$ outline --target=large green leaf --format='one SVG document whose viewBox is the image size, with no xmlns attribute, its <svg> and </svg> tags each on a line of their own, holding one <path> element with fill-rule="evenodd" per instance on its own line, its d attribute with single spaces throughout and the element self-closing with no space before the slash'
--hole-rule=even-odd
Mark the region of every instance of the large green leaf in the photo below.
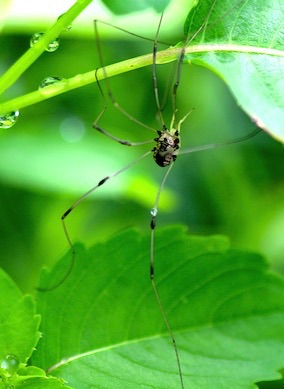
<svg viewBox="0 0 284 389">
<path fill-rule="evenodd" d="M 218 0 L 213 2 L 213 7 L 211 0 L 202 0 L 189 14 L 185 24 L 185 31 L 191 36 L 199 29 L 201 21 L 206 21 L 205 27 L 191 43 L 194 52 L 187 56 L 189 61 L 210 68 L 225 80 L 240 105 L 260 127 L 266 130 L 276 138 L 284 141 L 284 104 L 283 81 L 284 57 L 284 5 L 283 0 L 235 0 L 232 4 L 232 0 Z M 211 8 L 208 20 L 208 13 Z"/>
<path fill-rule="evenodd" d="M 177 343 L 186 388 L 253 388 L 256 381 L 280 379 L 278 371 L 284 364 L 284 281 L 267 272 L 267 266 L 263 258 L 256 254 L 229 249 L 227 240 L 219 236 L 206 237 L 190 236 L 180 227 L 164 229 L 156 235 L 155 253 L 157 286 Z M 69 277 L 62 285 L 51 291 L 39 292 L 38 307 L 42 317 L 42 329 L 43 335 L 33 356 L 33 362 L 55 375 L 62 377 L 73 387 L 78 388 L 180 388 L 174 351 L 150 285 L 148 270 L 149 252 L 149 236 L 142 237 L 133 231 L 127 231 L 104 244 L 100 244 L 87 251 L 78 245 L 75 267 Z M 41 287 L 52 288 L 65 273 L 70 265 L 70 254 L 67 254 L 50 273 L 44 274 L 41 281 Z"/>
</svg>

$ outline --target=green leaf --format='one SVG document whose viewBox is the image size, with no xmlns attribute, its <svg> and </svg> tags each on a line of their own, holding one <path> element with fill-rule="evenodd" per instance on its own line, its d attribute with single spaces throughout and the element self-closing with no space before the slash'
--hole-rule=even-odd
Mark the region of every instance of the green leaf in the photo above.
<svg viewBox="0 0 284 389">
<path fill-rule="evenodd" d="M 68 389 L 63 380 L 55 377 L 47 377 L 45 371 L 33 366 L 26 366 L 27 361 L 31 357 L 40 336 L 38 329 L 40 320 L 40 316 L 35 313 L 36 308 L 32 296 L 26 295 L 23 296 L 15 284 L 6 274 L 1 268 L 0 271 L 0 284 L 1 288 L 0 311 L 1 334 L 0 339 L 0 388 L 24 388 L 35 389 L 44 388 L 57 389 L 64 388 Z"/>
<path fill-rule="evenodd" d="M 267 271 L 267 264 L 260 255 L 229 249 L 227 239 L 219 236 L 206 237 L 190 236 L 180 227 L 157 230 L 155 245 L 155 271 L 158 290 L 177 343 L 186 388 L 253 388 L 256 381 L 280 379 L 278 371 L 283 366 L 284 340 L 284 281 Z M 33 358 L 37 365 L 64 379 L 75 388 L 131 388 L 135 387 L 180 388 L 174 351 L 152 290 L 149 278 L 149 234 L 143 237 L 134 231 L 128 231 L 103 244 L 99 244 L 88 250 L 76 245 L 76 259 L 75 266 L 67 280 L 56 289 L 38 293 L 38 305 L 42 318 L 42 330 L 43 334 Z M 70 252 L 57 265 L 52 272 L 43 275 L 40 287 L 52 287 L 60 280 L 70 266 Z"/>
<path fill-rule="evenodd" d="M 55 377 L 51 377 L 45 376 L 45 377 L 23 376 L 25 377 L 20 377 L 14 385 L 14 389 L 63 389 L 72 389 L 72 387 L 68 386 L 66 386 L 64 380 L 59 379 Z"/>
<path fill-rule="evenodd" d="M 6 274 L 1 268 L 0 270 L 0 283 L 1 287 L 0 310 L 1 331 L 0 342 L 0 358 L 3 358 L 7 355 L 11 354 L 17 356 L 22 363 L 26 363 L 30 357 L 39 339 L 39 334 L 38 329 L 40 320 L 39 316 L 35 313 L 35 305 L 32 296 L 27 295 L 23 296 L 20 291 L 11 279 Z"/>
<path fill-rule="evenodd" d="M 284 55 L 284 31 L 283 4 L 277 0 L 245 0 L 235 1 L 233 5 L 231 0 L 218 0 L 211 6 L 212 0 L 202 0 L 189 14 L 185 24 L 185 32 L 192 36 L 198 29 L 203 21 L 206 20 L 205 29 L 190 42 L 193 52 L 187 55 L 187 59 L 193 63 L 204 66 L 212 70 L 225 80 L 240 105 L 250 116 L 257 125 L 267 131 L 277 139 L 284 141 L 284 104 L 283 81 Z M 210 6 L 211 10 L 208 19 L 207 18 Z"/>
</svg>

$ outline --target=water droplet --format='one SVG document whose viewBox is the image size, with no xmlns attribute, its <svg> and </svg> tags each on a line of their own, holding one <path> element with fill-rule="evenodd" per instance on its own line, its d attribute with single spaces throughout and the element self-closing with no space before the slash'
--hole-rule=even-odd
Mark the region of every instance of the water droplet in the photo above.
<svg viewBox="0 0 284 389">
<path fill-rule="evenodd" d="M 2 369 L 6 370 L 9 375 L 11 375 L 15 373 L 18 369 L 20 362 L 18 357 L 12 354 L 8 354 L 2 360 L 0 366 Z"/>
<path fill-rule="evenodd" d="M 18 118 L 19 114 L 19 111 L 15 111 L 2 115 L 0 113 L 0 128 L 5 129 L 11 128 L 16 122 Z"/>
<path fill-rule="evenodd" d="M 155 207 L 156 208 L 152 208 L 150 212 L 151 216 L 156 217 L 158 213 L 158 209 Z"/>
<path fill-rule="evenodd" d="M 72 27 L 72 25 L 70 25 L 66 27 L 65 30 L 66 32 L 70 30 Z M 64 13 L 60 15 L 57 20 L 58 20 L 64 15 L 66 14 Z"/>
<path fill-rule="evenodd" d="M 42 94 L 47 94 L 52 93 L 54 88 L 52 87 L 56 86 L 57 89 L 64 86 L 66 83 L 66 79 L 56 76 L 49 76 L 42 80 L 39 86 L 39 89 Z"/>
<path fill-rule="evenodd" d="M 59 40 L 58 38 L 53 41 L 54 42 L 49 43 L 48 47 L 47 47 L 46 51 L 51 52 L 53 52 L 57 50 L 59 46 Z"/>
<path fill-rule="evenodd" d="M 38 42 L 44 34 L 45 33 L 37 33 L 33 34 L 30 40 L 30 46 L 33 47 L 37 42 L 38 44 Z"/>
<path fill-rule="evenodd" d="M 49 43 L 46 49 L 46 51 L 51 52 L 53 52 L 57 50 L 59 46 L 59 40 L 58 38 L 53 41 Z M 32 47 L 43 37 L 44 33 L 40 32 L 39 33 L 35 33 L 31 38 L 30 42 L 30 46 Z"/>
<path fill-rule="evenodd" d="M 49 76 L 42 80 L 39 86 L 39 89 L 42 89 L 48 87 L 52 85 L 57 84 L 63 80 L 64 79 L 58 76 Z"/>
</svg>

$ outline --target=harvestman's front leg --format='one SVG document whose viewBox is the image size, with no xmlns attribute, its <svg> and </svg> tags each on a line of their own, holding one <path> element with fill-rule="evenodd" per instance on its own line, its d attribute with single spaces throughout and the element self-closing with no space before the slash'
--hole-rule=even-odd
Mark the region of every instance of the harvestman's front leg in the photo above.
<svg viewBox="0 0 284 389">
<path fill-rule="evenodd" d="M 150 224 L 151 230 L 150 258 L 150 278 L 153 290 L 154 290 L 155 296 L 159 306 L 164 322 L 165 323 L 171 340 L 174 348 L 177 363 L 181 386 L 182 389 L 184 388 L 183 377 L 179 355 L 177 345 L 165 311 L 163 307 L 157 287 L 155 279 L 155 274 L 154 261 L 155 257 L 154 244 L 154 233 L 156 225 L 156 218 L 158 213 L 158 209 L 160 197 L 161 193 L 166 181 L 168 176 L 174 165 L 174 162 L 172 162 L 169 167 L 160 185 L 156 198 L 154 207 L 151 211 L 151 220 Z"/>
</svg>

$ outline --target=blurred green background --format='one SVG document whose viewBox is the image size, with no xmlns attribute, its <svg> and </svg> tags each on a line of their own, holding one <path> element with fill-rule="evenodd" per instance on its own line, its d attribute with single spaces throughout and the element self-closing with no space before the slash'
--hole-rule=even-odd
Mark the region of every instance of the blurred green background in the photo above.
<svg viewBox="0 0 284 389">
<path fill-rule="evenodd" d="M 61 216 L 72 203 L 101 179 L 126 165 L 148 150 L 150 146 L 128 148 L 118 144 L 95 131 L 91 126 L 103 106 L 103 100 L 95 84 L 71 92 L 22 110 L 17 124 L 9 130 L 0 131 L 0 229 L 0 263 L 24 291 L 35 289 L 41 266 L 53 264 L 68 248 L 61 224 Z M 157 226 L 179 223 L 184 223 L 192 234 L 227 234 L 234 246 L 258 251 L 266 255 L 275 270 L 282 272 L 284 268 L 284 216 L 283 147 L 264 133 L 246 142 L 208 151 L 180 156 L 167 182 L 161 202 Z M 164 171 L 155 165 L 151 156 L 100 188 L 78 207 L 66 220 L 73 241 L 79 240 L 88 245 L 105 240 L 113 234 L 129 227 L 149 232 L 150 214 Z M 240 110 L 223 81 L 207 70 L 193 65 L 184 65 L 178 95 L 178 113 L 181 118 L 194 107 L 193 111 L 182 127 L 182 148 L 232 139 L 249 133 L 254 127 L 249 118 Z M 59 76 L 68 78 L 100 66 L 95 40 L 93 21 L 98 15 L 88 11 L 87 18 L 61 37 L 59 49 L 53 53 L 44 53 L 38 60 L 1 99 L 5 100 L 37 89 L 40 82 L 47 76 Z M 159 129 L 151 79 L 151 68 L 145 68 L 109 80 L 113 95 L 126 111 L 150 127 Z M 2 22 L 0 64 L 1 75 L 28 48 L 30 36 L 52 24 L 52 19 L 45 17 L 29 22 L 9 16 L 9 23 Z M 153 43 L 125 34 L 119 33 L 112 28 L 101 27 L 100 39 L 104 63 L 108 64 L 152 51 Z M 116 136 L 135 141 L 153 139 L 153 133 L 129 120 L 108 102 L 108 108 L 99 125 Z M 182 39 L 182 28 L 185 15 L 168 12 L 159 39 L 175 44 Z M 135 15 L 135 32 L 154 38 L 159 16 L 148 17 Z M 157 69 L 159 91 L 162 96 L 171 73 L 171 66 L 161 64 Z M 126 28 L 133 28 L 133 14 L 127 18 L 110 18 L 111 22 Z M 170 122 L 172 111 L 170 101 L 165 110 L 165 119 Z"/>
</svg>

